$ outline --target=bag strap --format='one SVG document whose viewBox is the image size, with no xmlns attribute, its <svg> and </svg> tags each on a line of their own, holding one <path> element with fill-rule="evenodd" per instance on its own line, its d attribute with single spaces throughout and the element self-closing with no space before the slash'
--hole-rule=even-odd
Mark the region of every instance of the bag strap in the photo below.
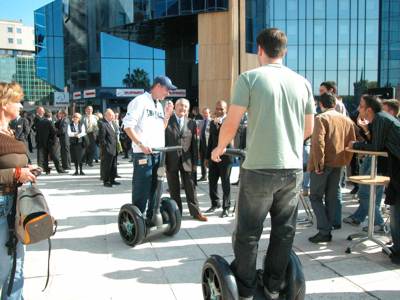
<svg viewBox="0 0 400 300">
<path fill-rule="evenodd" d="M 14 195 L 13 203 L 11 211 L 7 216 L 8 228 L 9 237 L 7 243 L 5 244 L 8 249 L 8 255 L 12 256 L 13 258 L 13 262 L 11 271 L 9 281 L 7 292 L 7 296 L 10 297 L 12 290 L 14 282 L 16 270 L 17 250 L 17 246 L 18 240 L 15 233 L 15 217 L 16 213 L 17 193 L 17 188 L 15 188 Z"/>
<path fill-rule="evenodd" d="M 49 237 L 48 240 L 48 247 L 49 245 L 48 254 L 48 260 L 47 273 L 47 277 L 45 285 L 42 291 L 43 292 L 45 291 L 48 285 L 50 276 L 50 267 L 51 249 L 51 241 Z M 55 227 L 52 235 L 56 235 L 54 234 L 56 233 L 58 224 L 57 221 L 54 221 Z"/>
</svg>

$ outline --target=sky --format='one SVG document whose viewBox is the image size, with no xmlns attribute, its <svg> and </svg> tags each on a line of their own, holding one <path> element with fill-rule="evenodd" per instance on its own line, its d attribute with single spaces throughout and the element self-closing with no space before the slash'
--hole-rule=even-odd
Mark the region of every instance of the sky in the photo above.
<svg viewBox="0 0 400 300">
<path fill-rule="evenodd" d="M 0 19 L 11 20 L 22 20 L 23 24 L 29 26 L 34 26 L 34 10 L 35 10 L 53 1 L 51 0 L 0 0 Z"/>
</svg>

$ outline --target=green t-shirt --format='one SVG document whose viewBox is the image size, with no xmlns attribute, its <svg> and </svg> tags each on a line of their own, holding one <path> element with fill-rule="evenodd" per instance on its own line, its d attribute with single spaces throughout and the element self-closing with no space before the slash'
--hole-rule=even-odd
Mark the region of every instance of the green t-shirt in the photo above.
<svg viewBox="0 0 400 300">
<path fill-rule="evenodd" d="M 247 154 L 243 167 L 247 169 L 301 169 L 303 165 L 302 158 L 305 116 L 307 114 L 315 114 L 315 105 L 310 84 L 305 78 L 286 67 L 279 64 L 268 64 L 241 74 L 236 83 L 232 104 L 246 107 L 248 112 L 248 122 L 246 142 L 246 148 Z"/>
</svg>

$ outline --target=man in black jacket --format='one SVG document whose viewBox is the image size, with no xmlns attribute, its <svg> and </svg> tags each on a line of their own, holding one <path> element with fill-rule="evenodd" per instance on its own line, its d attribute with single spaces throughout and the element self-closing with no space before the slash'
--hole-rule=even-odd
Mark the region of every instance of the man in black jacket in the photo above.
<svg viewBox="0 0 400 300">
<path fill-rule="evenodd" d="M 207 156 L 206 156 L 209 169 L 209 192 L 212 206 L 205 212 L 212 212 L 221 206 L 218 194 L 218 180 L 221 179 L 223 194 L 223 202 L 222 206 L 223 210 L 220 217 L 227 217 L 230 206 L 230 176 L 232 165 L 232 157 L 225 155 L 221 156 L 222 161 L 218 163 L 211 160 L 211 151 L 218 146 L 219 134 L 220 128 L 226 118 L 227 108 L 227 103 L 224 101 L 218 101 L 216 104 L 215 114 L 216 118 L 210 123 L 210 130 L 208 143 Z M 228 144 L 228 148 L 232 147 Z"/>
<path fill-rule="evenodd" d="M 207 168 L 205 163 L 207 152 L 208 141 L 211 121 L 209 108 L 205 107 L 202 111 L 203 121 L 202 119 L 199 123 L 199 130 L 200 134 L 199 139 L 199 150 L 201 169 L 201 177 L 198 181 L 207 181 Z"/>
<path fill-rule="evenodd" d="M 65 171 L 71 169 L 70 145 L 68 134 L 68 127 L 70 123 L 70 121 L 68 120 L 66 112 L 64 110 L 60 110 L 57 116 L 58 120 L 56 121 L 55 126 L 60 143 L 60 150 L 62 167 Z"/>
<path fill-rule="evenodd" d="M 101 150 L 101 178 L 103 179 L 103 183 L 105 187 L 111 187 L 114 185 L 118 185 L 121 183 L 115 181 L 117 173 L 117 134 L 115 129 L 113 123 L 115 116 L 114 112 L 108 108 L 104 114 L 104 118 L 102 123 L 99 129 L 99 134 L 98 138 Z"/>
<path fill-rule="evenodd" d="M 30 133 L 30 129 L 29 122 L 27 119 L 22 116 L 18 116 L 17 119 L 13 120 L 10 124 L 10 128 L 15 131 L 15 138 L 20 141 L 22 141 L 25 145 L 26 146 L 29 163 L 31 162 L 29 154 L 28 137 Z M 20 113 L 23 114 L 23 112 Z"/>
<path fill-rule="evenodd" d="M 201 221 L 207 221 L 207 217 L 203 216 L 199 208 L 192 172 L 196 169 L 196 163 L 198 159 L 197 140 L 197 129 L 196 122 L 190 119 L 186 116 L 189 109 L 190 104 L 187 99 L 182 98 L 177 100 L 175 107 L 175 112 L 169 120 L 165 133 L 165 146 L 176 146 L 181 145 L 184 149 L 180 152 L 167 152 L 166 157 L 166 163 L 167 179 L 171 198 L 175 199 L 182 215 L 182 201 L 180 195 L 180 189 L 179 172 L 182 179 L 190 214 L 194 218 Z"/>
<path fill-rule="evenodd" d="M 56 130 L 52 122 L 52 116 L 50 111 L 45 111 L 44 118 L 39 121 L 36 126 L 36 135 L 38 155 L 38 165 L 42 167 L 46 174 L 50 174 L 50 169 L 48 163 L 48 159 L 50 155 L 51 160 L 52 159 L 58 173 L 68 173 L 62 169 L 60 165 L 58 153 L 59 146 L 59 142 L 58 138 L 56 134 Z"/>
<path fill-rule="evenodd" d="M 375 96 L 364 95 L 360 100 L 359 109 L 359 118 L 369 125 L 363 129 L 368 141 L 369 142 L 353 142 L 349 144 L 349 148 L 360 150 L 375 151 L 388 151 L 388 174 L 390 181 L 385 191 L 386 195 L 385 200 L 385 204 L 391 205 L 390 211 L 391 215 L 390 221 L 391 233 L 393 242 L 391 259 L 393 263 L 400 264 L 400 121 L 387 113 L 382 111 L 382 105 L 379 99 Z"/>
</svg>

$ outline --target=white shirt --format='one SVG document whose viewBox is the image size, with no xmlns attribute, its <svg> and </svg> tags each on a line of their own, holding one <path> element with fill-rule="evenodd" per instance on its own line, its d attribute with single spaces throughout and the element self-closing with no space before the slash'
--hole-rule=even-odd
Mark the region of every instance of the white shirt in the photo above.
<svg viewBox="0 0 400 300">
<path fill-rule="evenodd" d="M 81 132 L 79 132 L 79 124 L 77 124 L 73 123 L 73 124 L 75 128 L 75 132 L 74 133 L 71 129 L 71 125 L 69 124 L 67 131 L 69 137 L 76 137 L 75 134 L 78 133 L 79 133 L 77 137 L 78 138 L 80 138 L 86 135 L 86 131 L 85 126 L 84 124 L 81 124 Z"/>
<path fill-rule="evenodd" d="M 159 101 L 155 103 L 150 93 L 145 92 L 145 93 L 133 99 L 128 106 L 126 115 L 123 120 L 123 124 L 125 128 L 132 128 L 138 136 L 140 142 L 145 146 L 152 148 L 161 147 L 165 146 L 164 112 L 163 107 Z M 132 143 L 133 152 L 140 153 L 143 151 L 133 142 Z"/>
</svg>

